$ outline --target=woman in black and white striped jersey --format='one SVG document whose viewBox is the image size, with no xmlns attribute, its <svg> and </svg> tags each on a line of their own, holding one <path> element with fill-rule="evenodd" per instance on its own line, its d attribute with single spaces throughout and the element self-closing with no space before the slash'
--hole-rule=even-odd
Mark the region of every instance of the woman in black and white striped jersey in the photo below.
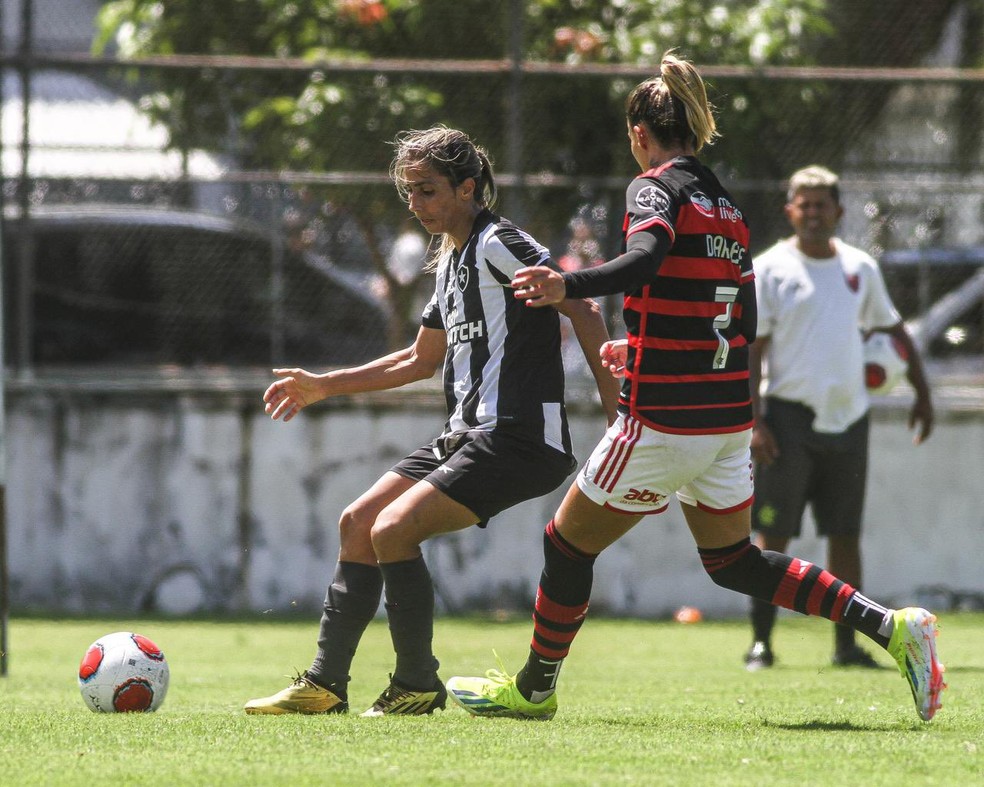
<svg viewBox="0 0 984 787">
<path fill-rule="evenodd" d="M 618 384 L 601 364 L 599 349 L 609 337 L 597 305 L 587 300 L 566 300 L 554 309 L 530 309 L 514 298 L 510 283 L 517 270 L 532 266 L 553 266 L 548 250 L 521 229 L 490 211 L 497 191 L 489 158 L 466 134 L 441 126 L 399 135 L 391 175 L 414 216 L 440 243 L 430 262 L 436 273 L 436 289 L 422 316 L 420 332 L 411 346 L 358 367 L 314 374 L 301 369 L 276 369 L 279 378 L 265 392 L 266 411 L 275 419 L 291 420 L 303 407 L 332 396 L 395 388 L 431 376 L 442 366 L 449 417 L 440 435 L 402 460 L 345 510 L 340 520 L 340 553 L 333 580 L 327 591 L 316 653 L 311 667 L 282 692 L 246 703 L 245 712 L 258 714 L 346 712 L 349 668 L 362 634 L 377 611 L 383 591 L 397 661 L 389 684 L 365 715 L 424 714 L 445 706 L 447 696 L 432 649 L 434 590 L 419 544 L 431 537 L 477 525 L 484 527 L 492 516 L 520 502 L 541 496 L 557 488 L 575 468 L 565 406 L 559 311 L 569 318 L 595 375 L 609 423 L 614 421 Z"/>
</svg>

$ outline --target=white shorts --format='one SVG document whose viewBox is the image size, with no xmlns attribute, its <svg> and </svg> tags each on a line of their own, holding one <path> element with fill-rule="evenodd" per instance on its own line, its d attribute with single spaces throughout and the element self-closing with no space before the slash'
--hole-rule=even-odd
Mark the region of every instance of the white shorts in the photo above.
<svg viewBox="0 0 984 787">
<path fill-rule="evenodd" d="M 628 415 L 620 415 L 594 450 L 576 480 L 579 489 L 596 504 L 624 513 L 641 515 L 659 513 L 667 508 L 669 495 L 675 493 L 681 502 L 717 513 L 726 513 L 750 506 L 753 500 L 752 465 L 750 451 L 751 430 L 723 434 L 683 435 L 664 433 L 650 428 Z"/>
</svg>

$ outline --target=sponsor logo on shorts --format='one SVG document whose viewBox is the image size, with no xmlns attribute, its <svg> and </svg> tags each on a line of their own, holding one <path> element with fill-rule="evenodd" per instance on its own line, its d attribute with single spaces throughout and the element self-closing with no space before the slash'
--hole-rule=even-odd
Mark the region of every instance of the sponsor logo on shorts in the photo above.
<svg viewBox="0 0 984 787">
<path fill-rule="evenodd" d="M 630 488 L 628 492 L 621 497 L 621 502 L 631 505 L 635 505 L 651 507 L 654 505 L 659 507 L 666 500 L 666 496 L 661 494 L 644 488 L 642 489 Z"/>
</svg>

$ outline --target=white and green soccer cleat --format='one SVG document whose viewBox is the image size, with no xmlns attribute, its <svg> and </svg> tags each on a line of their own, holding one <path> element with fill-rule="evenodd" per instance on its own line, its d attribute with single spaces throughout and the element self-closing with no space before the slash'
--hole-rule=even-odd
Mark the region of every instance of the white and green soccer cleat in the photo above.
<svg viewBox="0 0 984 787">
<path fill-rule="evenodd" d="M 924 609 L 911 607 L 894 611 L 894 629 L 887 647 L 888 652 L 896 661 L 901 674 L 909 683 L 918 714 L 923 721 L 930 721 L 941 706 L 941 693 L 947 687 L 943 680 L 944 666 L 939 662 L 936 650 L 936 639 L 938 632 L 936 625 L 936 616 Z"/>
<path fill-rule="evenodd" d="M 522 696 L 516 684 L 516 678 L 496 669 L 490 669 L 485 678 L 475 677 L 453 677 L 446 684 L 450 696 L 455 702 L 469 713 L 476 716 L 542 720 L 551 720 L 556 713 L 558 704 L 555 691 L 538 703 L 531 702 Z"/>
</svg>

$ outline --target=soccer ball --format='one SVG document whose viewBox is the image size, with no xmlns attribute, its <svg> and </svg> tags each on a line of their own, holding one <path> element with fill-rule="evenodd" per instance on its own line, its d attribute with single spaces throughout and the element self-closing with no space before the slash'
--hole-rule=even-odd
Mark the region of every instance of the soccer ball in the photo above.
<svg viewBox="0 0 984 787">
<path fill-rule="evenodd" d="M 905 347 L 894 337 L 883 332 L 874 332 L 868 336 L 864 343 L 865 383 L 869 393 L 880 395 L 887 394 L 900 382 L 905 378 L 908 368 L 908 355 Z"/>
<path fill-rule="evenodd" d="M 115 632 L 101 637 L 89 646 L 80 664 L 78 678 L 83 700 L 93 712 L 141 712 L 154 711 L 163 703 L 169 684 L 169 668 L 161 649 L 148 638 L 132 632 Z"/>
</svg>

